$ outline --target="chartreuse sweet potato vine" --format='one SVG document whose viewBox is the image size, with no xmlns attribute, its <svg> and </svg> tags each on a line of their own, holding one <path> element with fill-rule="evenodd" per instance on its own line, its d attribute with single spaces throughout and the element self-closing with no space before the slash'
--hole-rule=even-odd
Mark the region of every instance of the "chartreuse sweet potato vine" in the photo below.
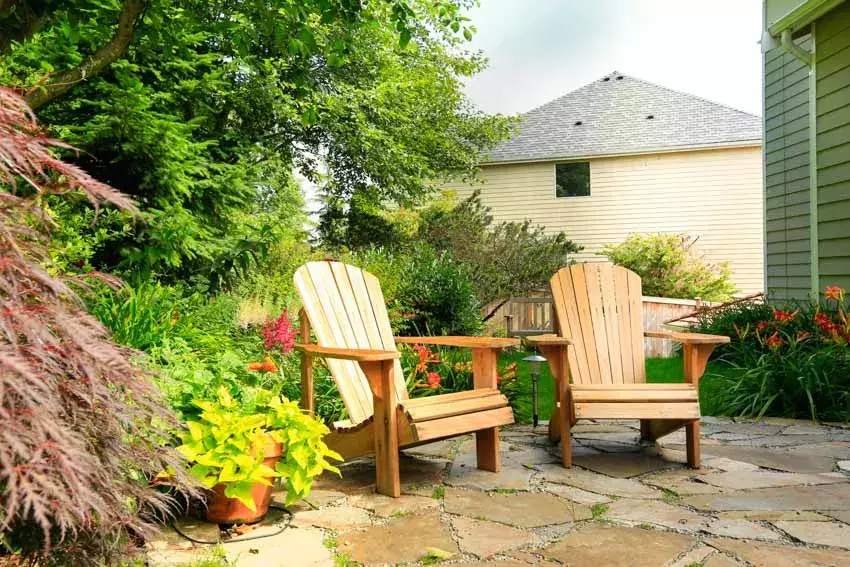
<svg viewBox="0 0 850 567">
<path fill-rule="evenodd" d="M 242 401 L 234 400 L 226 388 L 221 388 L 213 401 L 199 400 L 194 402 L 202 411 L 198 420 L 187 422 L 187 430 L 180 434 L 183 444 L 177 449 L 194 464 L 189 471 L 209 488 L 224 483 L 226 496 L 237 499 L 250 509 L 256 511 L 250 490 L 254 483 L 271 484 L 271 479 L 278 477 L 283 481 L 287 494 L 285 503 L 289 504 L 308 496 L 314 478 L 325 470 L 340 473 L 327 459 L 343 460 L 341 456 L 328 448 L 322 439 L 329 431 L 325 425 L 302 412 L 297 403 L 264 389 L 252 389 L 244 394 Z M 263 464 L 264 452 L 269 436 L 275 441 L 282 444 L 282 457 L 273 469 Z"/>
</svg>

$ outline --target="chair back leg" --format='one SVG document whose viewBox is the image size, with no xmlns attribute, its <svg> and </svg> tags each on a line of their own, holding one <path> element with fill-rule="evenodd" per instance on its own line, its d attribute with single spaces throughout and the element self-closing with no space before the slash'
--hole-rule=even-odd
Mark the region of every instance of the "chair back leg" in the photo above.
<svg viewBox="0 0 850 567">
<path fill-rule="evenodd" d="M 685 425 L 686 435 L 686 448 L 688 465 L 692 468 L 700 468 L 701 464 L 700 429 L 700 420 L 697 419 Z"/>
</svg>

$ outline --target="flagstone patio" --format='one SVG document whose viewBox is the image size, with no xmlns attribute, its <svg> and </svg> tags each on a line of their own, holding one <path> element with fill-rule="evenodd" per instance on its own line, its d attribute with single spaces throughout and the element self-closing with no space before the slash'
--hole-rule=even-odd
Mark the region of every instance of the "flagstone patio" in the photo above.
<svg viewBox="0 0 850 567">
<path fill-rule="evenodd" d="M 507 567 L 535 565 L 684 567 L 850 565 L 850 428 L 783 419 L 757 421 L 702 418 L 703 469 L 690 471 L 685 465 L 684 434 L 672 434 L 654 446 L 639 446 L 638 422 L 582 422 L 573 429 L 574 467 L 568 471 L 558 464 L 558 448 L 548 442 L 545 427 L 515 426 L 502 431 L 502 472 L 495 474 L 476 470 L 472 437 L 440 442 L 408 451 L 402 461 L 402 498 L 393 499 L 374 494 L 374 464 L 366 459 L 345 464 L 342 478 L 323 475 L 306 501 L 291 507 L 292 525 L 276 536 L 220 544 L 228 562 L 240 566 L 288 567 L 401 564 L 489 565 Z M 149 557 L 153 565 L 178 564 L 208 553 L 209 546 L 193 545 L 170 530 L 150 546 Z M 203 523 L 184 521 L 178 526 L 202 540 L 216 535 L 217 529 Z M 274 510 L 263 524 L 239 538 L 275 532 L 284 515 Z"/>
</svg>

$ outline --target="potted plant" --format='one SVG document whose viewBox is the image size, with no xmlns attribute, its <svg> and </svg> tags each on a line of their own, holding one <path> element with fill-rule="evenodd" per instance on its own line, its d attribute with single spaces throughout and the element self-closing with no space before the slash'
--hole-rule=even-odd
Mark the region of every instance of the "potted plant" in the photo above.
<svg viewBox="0 0 850 567">
<path fill-rule="evenodd" d="M 178 449 L 193 465 L 190 472 L 212 491 L 207 510 L 207 519 L 212 522 L 228 524 L 257 522 L 267 513 L 275 479 L 280 478 L 286 491 L 286 503 L 290 504 L 308 495 L 314 477 L 327 470 L 339 473 L 338 469 L 329 463 L 328 459 L 343 460 L 338 454 L 328 448 L 321 438 L 330 431 L 325 425 L 302 412 L 297 403 L 260 388 L 245 389 L 239 401 L 235 400 L 227 389 L 221 387 L 215 400 L 199 400 L 194 402 L 202 411 L 197 420 L 187 422 L 187 429 L 179 434 L 183 443 Z"/>
</svg>

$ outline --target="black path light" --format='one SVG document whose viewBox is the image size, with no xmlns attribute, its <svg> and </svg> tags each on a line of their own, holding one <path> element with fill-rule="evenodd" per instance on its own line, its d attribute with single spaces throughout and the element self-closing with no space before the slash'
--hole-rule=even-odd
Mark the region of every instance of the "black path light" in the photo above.
<svg viewBox="0 0 850 567">
<path fill-rule="evenodd" d="M 523 357 L 523 361 L 527 363 L 531 374 L 532 382 L 533 410 L 533 426 L 537 428 L 539 421 L 539 379 L 542 368 L 542 364 L 546 362 L 546 358 L 538 354 Z"/>
</svg>

